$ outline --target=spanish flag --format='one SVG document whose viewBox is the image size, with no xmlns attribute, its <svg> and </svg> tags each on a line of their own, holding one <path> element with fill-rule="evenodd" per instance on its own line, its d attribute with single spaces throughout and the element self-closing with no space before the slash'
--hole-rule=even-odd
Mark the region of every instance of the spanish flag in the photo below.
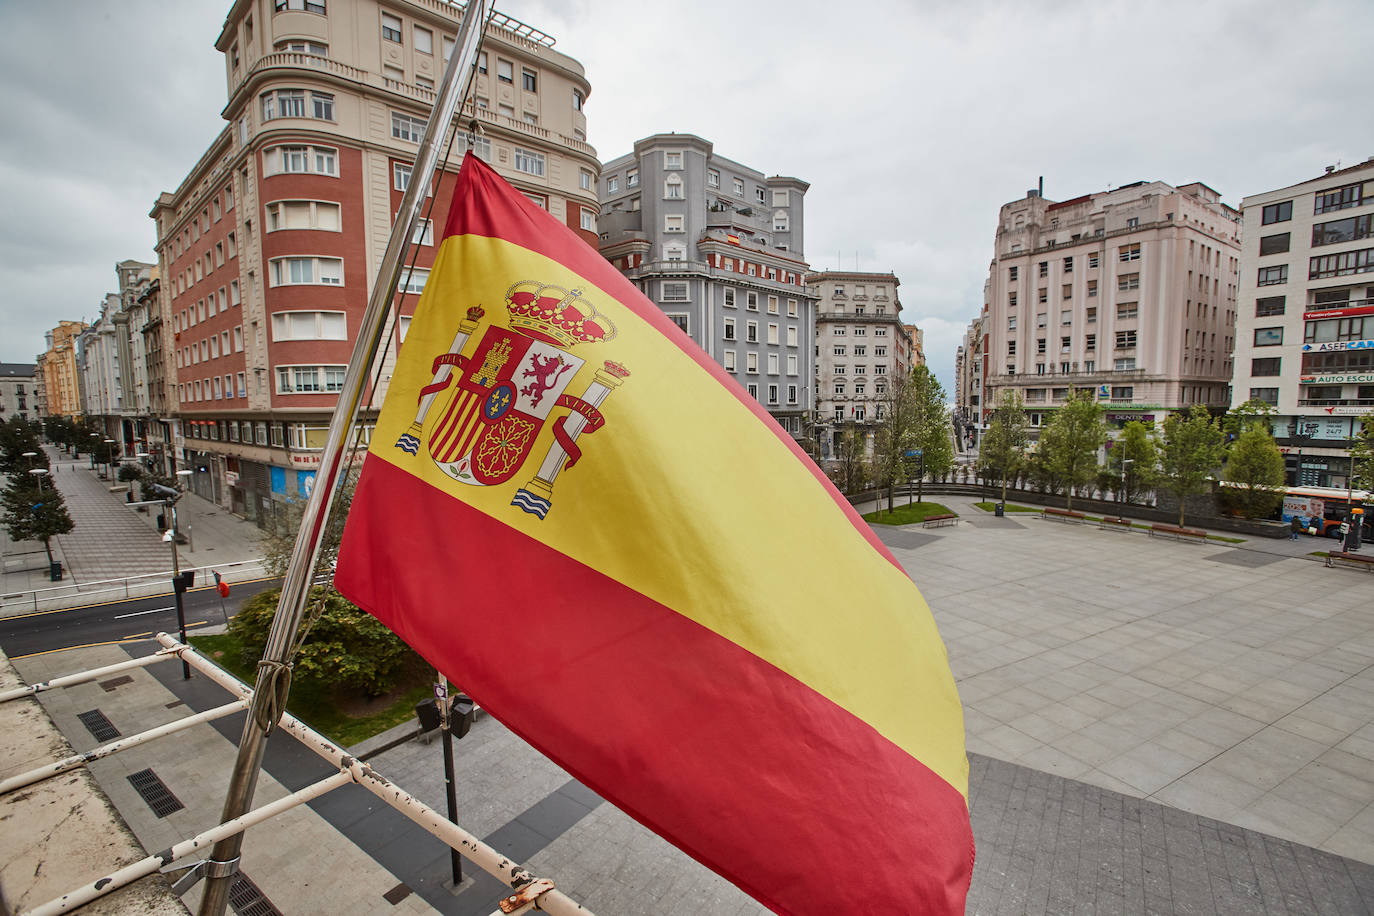
<svg viewBox="0 0 1374 916">
<path fill-rule="evenodd" d="M 336 577 L 337 590 L 384 622 L 504 724 L 599 794 L 777 913 L 962 913 L 973 862 L 961 705 L 930 610 L 908 576 L 821 472 L 755 401 L 597 252 L 469 154 L 460 172 L 441 247 L 395 368 L 347 522 Z"/>
</svg>

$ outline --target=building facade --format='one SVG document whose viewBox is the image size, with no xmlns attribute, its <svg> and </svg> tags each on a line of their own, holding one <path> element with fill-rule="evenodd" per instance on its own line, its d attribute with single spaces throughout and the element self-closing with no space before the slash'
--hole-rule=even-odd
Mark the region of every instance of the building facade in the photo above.
<svg viewBox="0 0 1374 916">
<path fill-rule="evenodd" d="M 179 467 L 192 469 L 191 485 L 199 494 L 265 525 L 284 503 L 308 494 L 369 293 L 405 190 L 430 106 L 452 48 L 462 7 L 425 0 L 236 0 L 215 46 L 224 56 L 228 125 L 176 190 L 159 196 L 150 214 L 157 223 L 161 319 L 145 324 L 148 353 L 161 342 L 163 365 L 156 369 L 167 381 L 167 419 L 161 430 Z M 414 267 L 403 276 L 383 360 L 382 388 L 432 264 L 462 156 L 469 150 L 492 165 L 527 197 L 555 214 L 595 247 L 597 157 L 587 138 L 583 104 L 591 91 L 580 63 L 554 50 L 552 37 L 499 13 L 488 26 L 471 98 L 462 110 L 450 161 L 433 182 L 432 210 L 415 234 Z"/>
<path fill-rule="evenodd" d="M 0 422 L 4 422 L 15 416 L 28 421 L 40 419 L 37 400 L 35 364 L 0 363 Z"/>
<path fill-rule="evenodd" d="M 956 350 L 954 400 L 961 433 L 967 448 L 976 445 L 984 428 L 984 383 L 988 362 L 986 351 L 988 312 L 985 306 L 984 311 L 968 325 L 961 345 Z M 994 408 L 996 404 L 988 404 L 988 410 Z"/>
<path fill-rule="evenodd" d="M 1218 193 L 1200 182 L 1176 187 L 1154 180 L 1059 202 L 1048 201 L 1036 190 L 1001 208 L 988 286 L 986 414 L 1004 390 L 1015 389 L 1024 397 L 1033 427 L 1042 426 L 1075 389 L 1090 389 L 1105 408 L 1110 427 L 1134 420 L 1160 422 L 1168 411 L 1200 404 L 1221 412 L 1229 402 L 1240 248 L 1239 213 L 1221 202 Z"/>
<path fill-rule="evenodd" d="M 1243 245 L 1233 407 L 1255 398 L 1276 408 L 1273 432 L 1286 457 L 1289 484 L 1343 488 L 1349 484 L 1349 441 L 1361 416 L 1374 413 L 1374 163 L 1374 159 L 1290 186 L 1248 197 L 1242 201 Z"/>
<path fill-rule="evenodd" d="M 632 152 L 605 163 L 600 184 L 600 252 L 666 313 L 684 332 L 720 364 L 796 438 L 806 436 L 814 418 L 814 298 L 805 285 L 806 264 L 803 251 L 804 197 L 809 185 L 795 178 L 765 174 L 715 154 L 712 143 L 694 135 L 669 133 L 637 140 Z"/>
<path fill-rule="evenodd" d="M 45 416 L 81 417 L 80 386 L 76 358 L 76 343 L 79 335 L 88 327 L 84 321 L 64 321 L 44 335 L 47 348 L 41 358 L 43 396 L 45 401 Z"/>
<path fill-rule="evenodd" d="M 140 293 L 151 283 L 152 264 L 126 259 L 114 265 L 119 289 L 103 297 L 96 321 L 80 333 L 77 342 L 77 357 L 83 416 L 106 437 L 115 440 L 119 454 L 133 454 L 141 450 L 146 439 L 147 393 L 145 356 L 141 332 Z"/>
<path fill-rule="evenodd" d="M 908 374 L 918 353 L 911 327 L 902 323 L 898 289 L 900 282 L 893 273 L 830 271 L 807 274 L 806 283 L 816 301 L 816 387 L 823 458 L 835 456 L 842 431 L 852 423 L 868 437 L 883 418 L 884 405 L 893 379 Z"/>
</svg>

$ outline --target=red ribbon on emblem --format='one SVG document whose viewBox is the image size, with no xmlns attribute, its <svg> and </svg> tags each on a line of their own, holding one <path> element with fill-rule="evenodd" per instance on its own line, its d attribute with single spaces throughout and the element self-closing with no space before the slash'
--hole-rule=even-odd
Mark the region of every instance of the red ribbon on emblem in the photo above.
<svg viewBox="0 0 1374 916">
<path fill-rule="evenodd" d="M 587 422 L 582 432 L 591 434 L 605 425 L 604 417 L 597 408 L 578 397 L 564 393 L 558 397 L 555 407 L 567 407 L 584 418 Z M 581 456 L 582 452 L 572 437 L 566 432 L 564 425 L 569 416 L 565 415 L 559 418 L 553 425 L 554 438 L 568 455 L 564 468 L 571 468 Z"/>
<path fill-rule="evenodd" d="M 453 353 L 444 353 L 435 357 L 432 365 L 431 372 L 436 374 L 442 365 L 451 365 L 461 369 L 465 367 L 467 361 L 464 355 Z M 417 403 L 422 400 L 428 395 L 443 391 L 453 382 L 453 375 L 451 374 L 441 381 L 435 382 L 425 386 L 421 389 L 417 398 Z"/>
</svg>

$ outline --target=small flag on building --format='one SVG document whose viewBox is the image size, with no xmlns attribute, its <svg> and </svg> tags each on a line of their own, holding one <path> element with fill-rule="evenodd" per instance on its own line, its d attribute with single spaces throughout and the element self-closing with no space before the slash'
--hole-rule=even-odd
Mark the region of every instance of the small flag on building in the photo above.
<svg viewBox="0 0 1374 916">
<path fill-rule="evenodd" d="M 961 705 L 931 613 L 902 568 L 796 444 L 740 386 L 590 246 L 470 155 L 459 176 L 443 241 L 393 374 L 347 522 L 335 580 L 339 591 L 392 628 L 491 713 L 583 783 L 778 913 L 962 913 L 973 862 Z"/>
</svg>

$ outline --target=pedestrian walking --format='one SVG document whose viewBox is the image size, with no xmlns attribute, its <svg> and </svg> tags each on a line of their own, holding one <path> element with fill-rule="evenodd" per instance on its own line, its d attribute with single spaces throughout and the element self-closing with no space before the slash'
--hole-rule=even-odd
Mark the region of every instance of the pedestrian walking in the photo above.
<svg viewBox="0 0 1374 916">
<path fill-rule="evenodd" d="M 1295 541 L 1299 540 L 1299 533 L 1303 527 L 1301 519 L 1296 515 L 1292 515 L 1290 522 L 1290 540 Z"/>
</svg>

